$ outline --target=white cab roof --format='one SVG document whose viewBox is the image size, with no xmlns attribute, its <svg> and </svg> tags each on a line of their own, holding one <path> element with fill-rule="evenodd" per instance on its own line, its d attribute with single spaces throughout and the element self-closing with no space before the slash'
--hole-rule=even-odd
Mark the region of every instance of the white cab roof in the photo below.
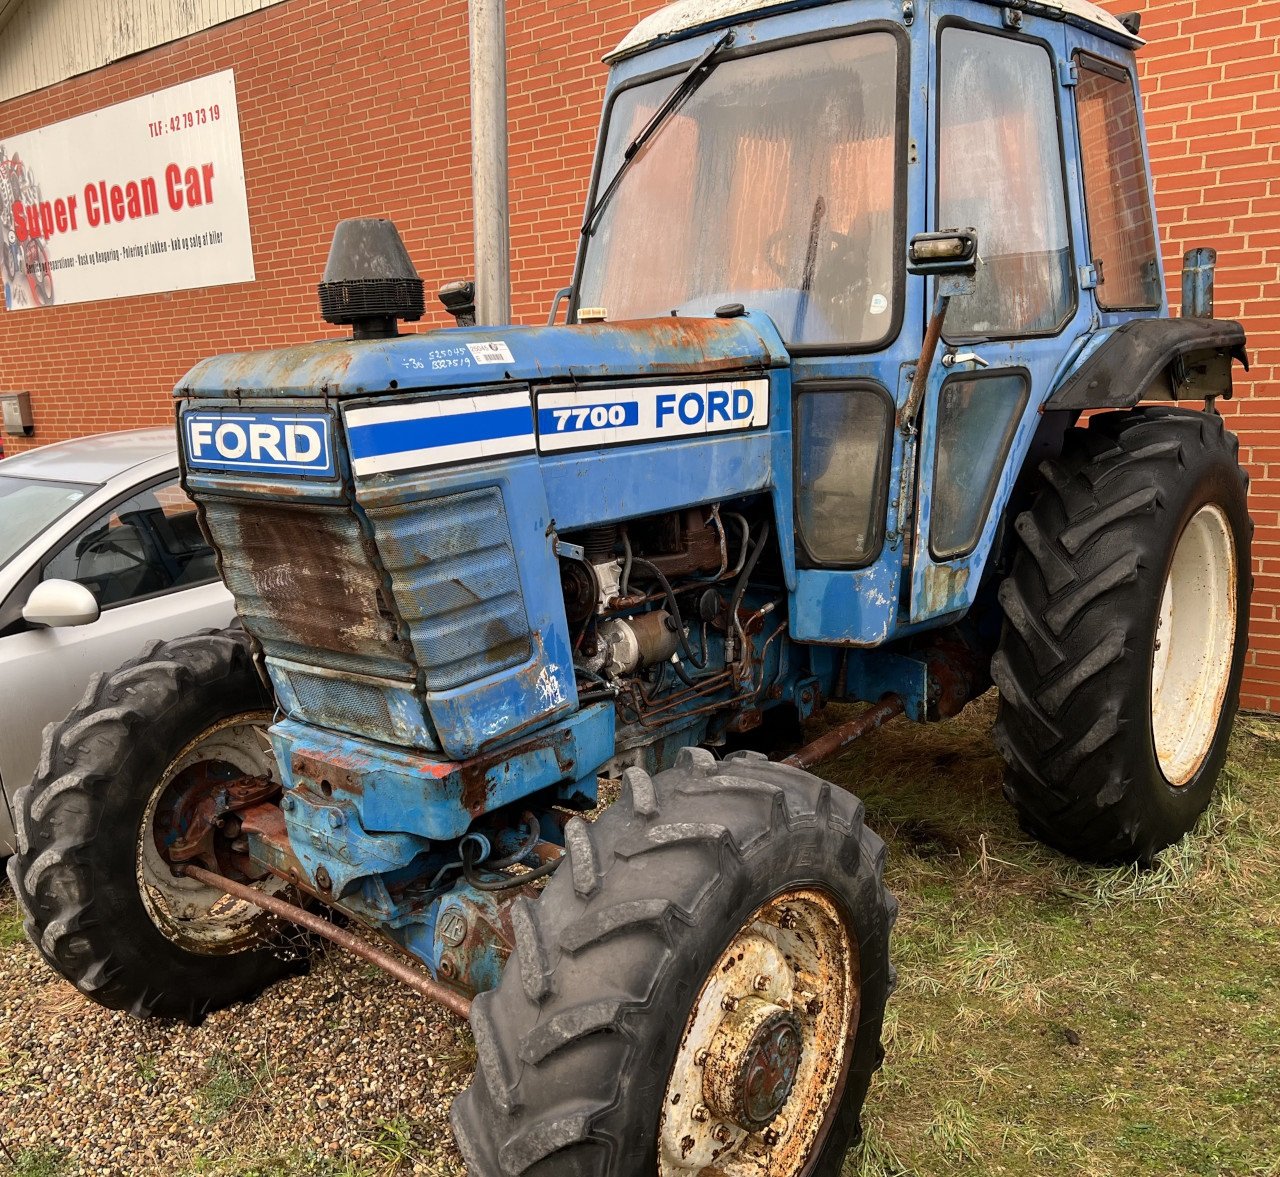
<svg viewBox="0 0 1280 1177">
<path fill-rule="evenodd" d="M 696 28 L 723 23 L 769 10 L 782 10 L 793 7 L 809 7 L 815 4 L 796 4 L 794 0 L 676 0 L 640 22 L 605 60 L 612 60 L 628 56 L 656 42 L 674 39 Z M 1113 16 L 1088 0 L 1027 0 L 1026 9 L 1031 14 L 1040 13 L 1095 27 L 1111 38 L 1133 46 L 1142 44 L 1141 38 L 1134 36 Z M 998 4 L 1001 0 L 985 0 Z"/>
</svg>

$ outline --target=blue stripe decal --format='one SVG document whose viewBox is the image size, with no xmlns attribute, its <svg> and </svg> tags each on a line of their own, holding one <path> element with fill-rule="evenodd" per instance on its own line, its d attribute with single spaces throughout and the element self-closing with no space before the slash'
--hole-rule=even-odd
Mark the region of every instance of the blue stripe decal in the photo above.
<svg viewBox="0 0 1280 1177">
<path fill-rule="evenodd" d="M 405 452 L 529 435 L 532 431 L 532 414 L 528 405 L 514 408 L 349 426 L 348 431 L 352 456 L 356 459 L 385 456 Z"/>
</svg>

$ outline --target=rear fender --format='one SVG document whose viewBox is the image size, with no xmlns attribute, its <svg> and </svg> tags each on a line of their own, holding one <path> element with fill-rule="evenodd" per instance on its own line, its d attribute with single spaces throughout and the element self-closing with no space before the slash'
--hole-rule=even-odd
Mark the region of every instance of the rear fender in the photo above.
<svg viewBox="0 0 1280 1177">
<path fill-rule="evenodd" d="M 1245 329 L 1235 320 L 1191 318 L 1148 318 L 1131 320 L 1114 329 L 1097 333 L 1058 382 L 1043 410 L 1079 412 L 1090 409 L 1124 409 L 1152 400 L 1180 401 L 1232 396 L 1233 360 L 1238 360 L 1248 370 Z"/>
</svg>

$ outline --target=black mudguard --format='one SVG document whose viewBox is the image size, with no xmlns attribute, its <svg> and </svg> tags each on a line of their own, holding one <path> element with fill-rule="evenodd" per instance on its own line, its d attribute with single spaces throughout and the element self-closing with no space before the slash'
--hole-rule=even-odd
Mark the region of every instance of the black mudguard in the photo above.
<svg viewBox="0 0 1280 1177">
<path fill-rule="evenodd" d="M 1059 385 L 1044 406 L 1045 411 L 1059 410 L 1078 411 L 1099 408 L 1131 408 L 1146 399 L 1193 400 L 1232 395 L 1232 360 L 1239 360 L 1248 371 L 1245 328 L 1235 320 L 1191 318 L 1151 318 L 1129 321 L 1114 331 L 1107 340 Z"/>
</svg>

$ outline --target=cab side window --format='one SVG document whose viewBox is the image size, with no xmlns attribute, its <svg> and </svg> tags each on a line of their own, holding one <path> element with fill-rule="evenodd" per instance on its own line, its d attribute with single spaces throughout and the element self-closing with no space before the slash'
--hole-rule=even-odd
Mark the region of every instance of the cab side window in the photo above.
<svg viewBox="0 0 1280 1177">
<path fill-rule="evenodd" d="M 102 608 L 123 604 L 162 592 L 207 583 L 217 578 L 215 556 L 200 531 L 194 506 L 175 480 L 140 492 L 89 524 L 50 559 L 43 568 L 42 579 L 73 580 L 89 588 Z"/>
<path fill-rule="evenodd" d="M 976 227 L 981 259 L 976 294 L 955 302 L 947 315 L 947 337 L 1005 339 L 1057 333 L 1074 311 L 1075 298 L 1064 169 L 1059 137 L 1054 62 L 1045 48 L 1027 41 L 950 26 L 942 32 L 939 96 L 939 154 L 938 229 Z"/>
<path fill-rule="evenodd" d="M 1076 58 L 1079 74 L 1076 97 L 1091 260 L 1098 272 L 1097 302 L 1104 309 L 1153 309 L 1162 306 L 1158 248 L 1136 94 L 1131 75 L 1119 67 L 1081 53 Z"/>
</svg>

